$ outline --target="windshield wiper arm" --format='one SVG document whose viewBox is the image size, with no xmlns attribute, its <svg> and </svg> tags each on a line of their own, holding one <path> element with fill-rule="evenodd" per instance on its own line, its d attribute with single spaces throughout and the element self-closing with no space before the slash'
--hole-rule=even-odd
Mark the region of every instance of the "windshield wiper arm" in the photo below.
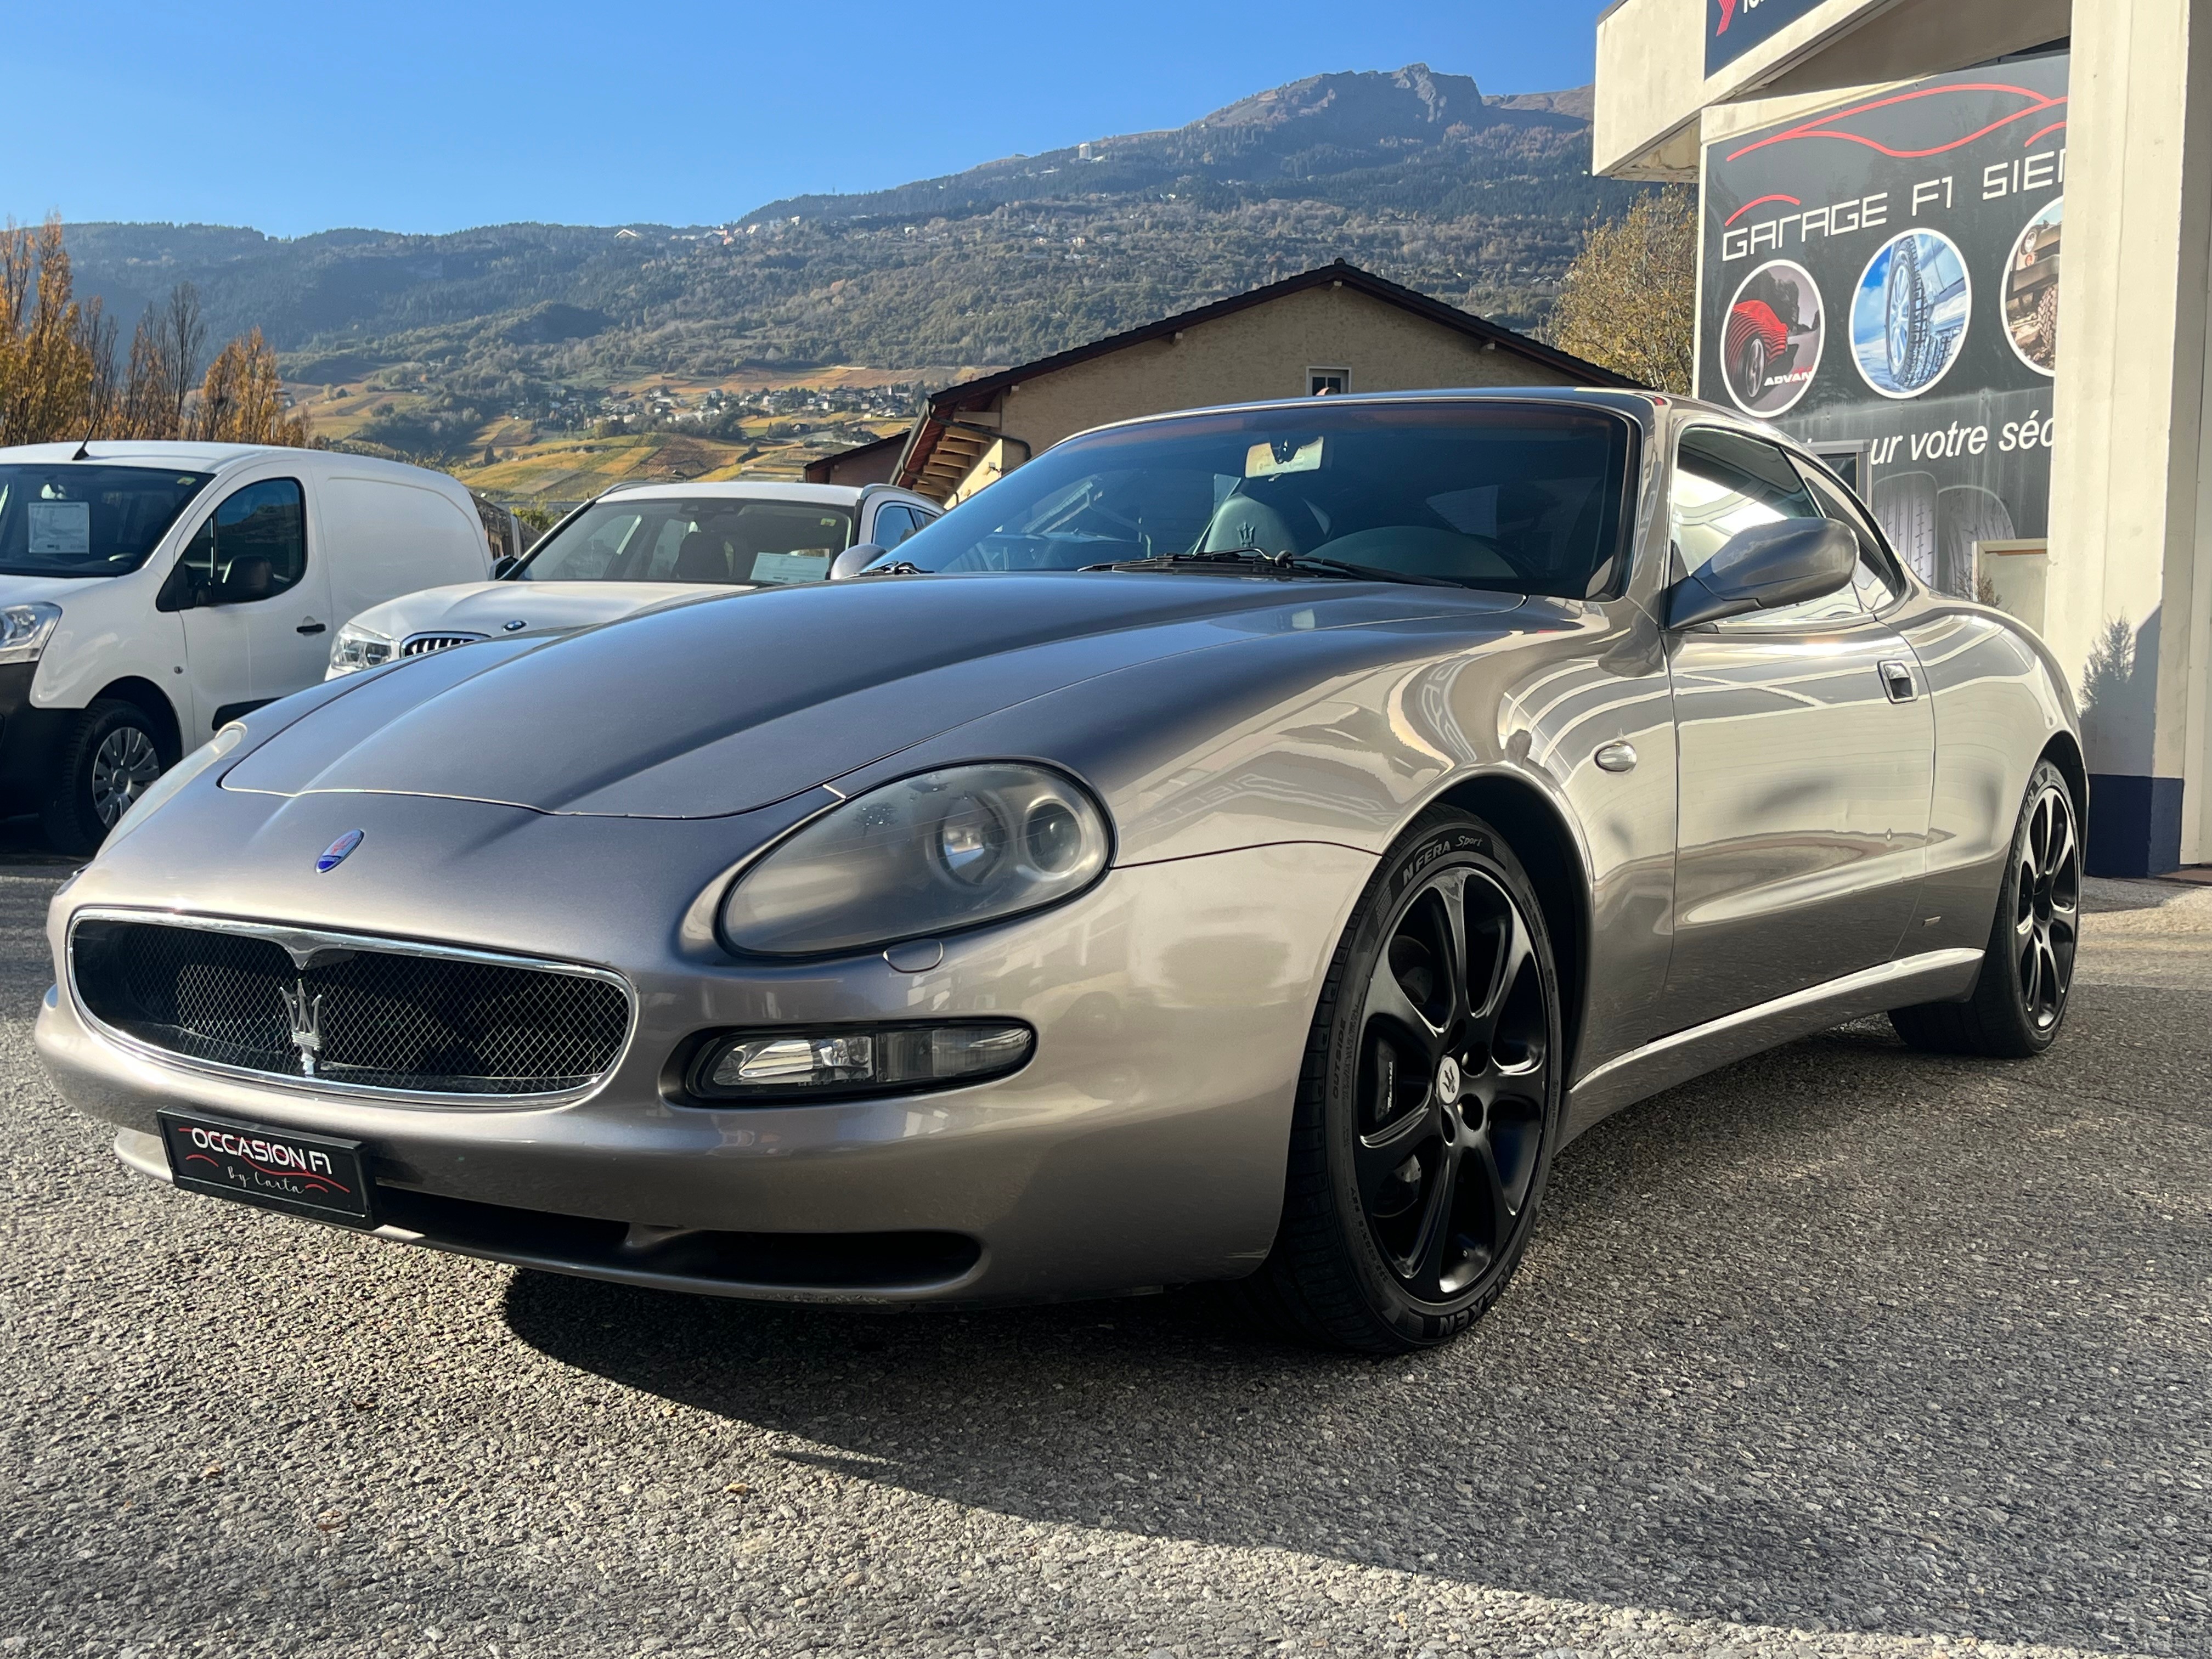
<svg viewBox="0 0 2212 1659">
<path fill-rule="evenodd" d="M 1402 584 L 1443 586 L 1462 589 L 1469 585 L 1447 578 L 1415 574 L 1322 557 L 1291 554 L 1273 555 L 1257 549 L 1242 548 L 1200 552 L 1188 552 L 1084 567 L 1087 570 L 1151 571 L 1202 568 L 1210 564 L 1237 569 L 1290 575 L 1304 572 Z"/>
<path fill-rule="evenodd" d="M 909 561 L 900 560 L 886 565 L 872 565 L 853 574 L 854 577 L 927 574 L 923 568 Z"/>
<path fill-rule="evenodd" d="M 1330 572 L 1364 580 L 1419 585 L 1443 586 L 1463 589 L 1469 585 L 1449 578 L 1399 572 L 1333 559 L 1310 556 L 1291 555 L 1280 556 L 1274 562 L 1291 568 L 1307 568 Z"/>
</svg>

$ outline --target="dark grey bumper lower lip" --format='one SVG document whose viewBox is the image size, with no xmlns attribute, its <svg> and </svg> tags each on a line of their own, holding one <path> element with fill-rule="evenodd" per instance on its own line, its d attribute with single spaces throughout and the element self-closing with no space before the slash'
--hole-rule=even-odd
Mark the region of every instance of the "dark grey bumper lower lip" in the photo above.
<svg viewBox="0 0 2212 1659">
<path fill-rule="evenodd" d="M 380 1188 L 378 1237 L 502 1263 L 666 1290 L 750 1299 L 882 1304 L 954 1298 L 982 1272 L 985 1251 L 979 1240 L 952 1231 L 912 1231 L 841 1233 L 761 1233 L 628 1224 L 472 1201 L 386 1185 Z M 144 1174 L 173 1183 L 157 1138 L 128 1128 L 118 1131 L 114 1151 L 126 1164 Z"/>
</svg>

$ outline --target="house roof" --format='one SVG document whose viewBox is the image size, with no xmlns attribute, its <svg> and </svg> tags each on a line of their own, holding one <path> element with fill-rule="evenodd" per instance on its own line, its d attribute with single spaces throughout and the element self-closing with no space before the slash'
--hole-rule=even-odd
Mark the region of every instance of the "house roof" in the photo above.
<svg viewBox="0 0 2212 1659">
<path fill-rule="evenodd" d="M 1304 290 L 1334 285 L 1353 289 L 1501 350 L 1510 351 L 1585 386 L 1642 390 L 1641 383 L 1340 259 L 1247 292 L 1021 365 L 945 388 L 930 397 L 927 410 L 908 434 L 894 483 L 915 488 L 941 441 L 962 430 L 961 412 L 982 408 L 1004 392 L 1026 381 L 1200 325 Z M 999 434 L 971 427 L 969 434 L 984 447 Z"/>
<path fill-rule="evenodd" d="M 830 483 L 836 464 L 871 457 L 904 445 L 908 440 L 911 431 L 902 431 L 811 460 L 804 467 L 803 475 L 809 483 Z"/>
</svg>

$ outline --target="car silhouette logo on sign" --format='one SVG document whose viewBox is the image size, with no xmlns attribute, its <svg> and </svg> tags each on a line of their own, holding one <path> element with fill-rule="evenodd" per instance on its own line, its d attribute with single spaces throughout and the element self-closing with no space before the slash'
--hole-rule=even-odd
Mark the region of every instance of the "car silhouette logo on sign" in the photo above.
<svg viewBox="0 0 2212 1659">
<path fill-rule="evenodd" d="M 356 849 L 365 838 L 365 830 L 358 829 L 348 832 L 333 842 L 317 860 L 316 868 L 319 872 L 328 872 L 342 863 Z"/>
</svg>

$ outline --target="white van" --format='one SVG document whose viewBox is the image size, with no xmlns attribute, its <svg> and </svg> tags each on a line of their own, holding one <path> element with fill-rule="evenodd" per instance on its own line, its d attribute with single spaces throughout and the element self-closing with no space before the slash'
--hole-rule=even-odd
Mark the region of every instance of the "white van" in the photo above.
<svg viewBox="0 0 2212 1659">
<path fill-rule="evenodd" d="M 403 592 L 488 576 L 493 557 L 473 500 L 457 481 L 428 470 L 332 452 L 257 446 L 121 441 L 0 447 L 0 811 L 40 813 L 48 841 L 60 851 L 88 851 L 161 771 L 232 718 L 322 679 L 337 623 Z"/>
</svg>

